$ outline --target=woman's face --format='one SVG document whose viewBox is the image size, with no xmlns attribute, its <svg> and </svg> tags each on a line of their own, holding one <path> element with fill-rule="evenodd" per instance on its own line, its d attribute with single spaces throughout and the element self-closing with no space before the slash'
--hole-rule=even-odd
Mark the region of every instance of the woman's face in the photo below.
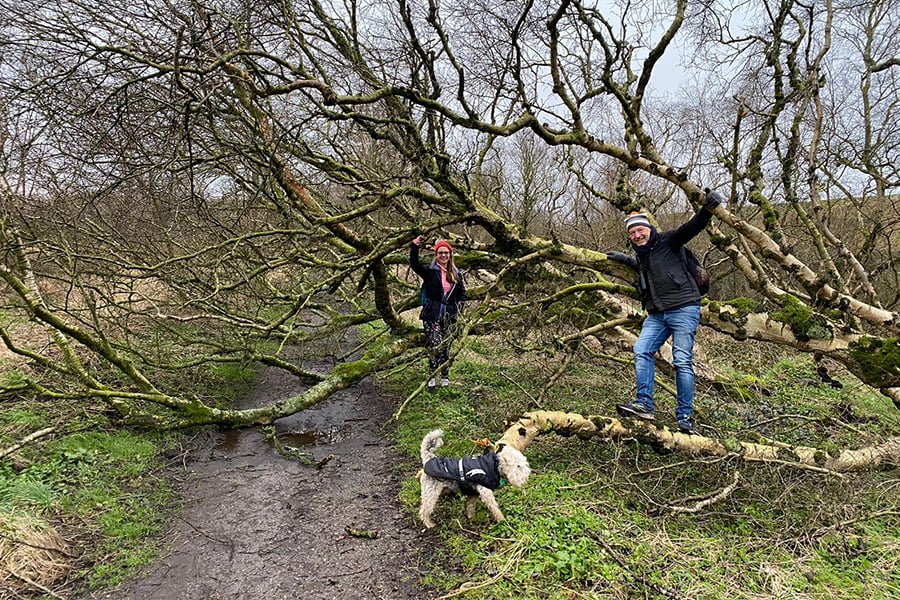
<svg viewBox="0 0 900 600">
<path fill-rule="evenodd" d="M 449 249 L 442 245 L 436 252 L 436 261 L 441 267 L 446 267 L 449 262 L 451 255 Z"/>
</svg>

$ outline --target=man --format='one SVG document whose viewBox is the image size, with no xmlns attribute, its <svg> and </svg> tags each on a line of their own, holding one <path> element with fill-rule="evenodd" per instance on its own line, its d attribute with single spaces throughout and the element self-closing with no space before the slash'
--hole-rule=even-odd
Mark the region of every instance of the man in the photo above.
<svg viewBox="0 0 900 600">
<path fill-rule="evenodd" d="M 648 313 L 634 347 L 637 394 L 637 401 L 616 406 L 619 414 L 649 420 L 655 419 L 653 394 L 655 370 L 654 355 L 668 338 L 672 337 L 677 393 L 676 418 L 680 432 L 691 434 L 694 428 L 692 420 L 695 380 L 692 361 L 694 341 L 700 318 L 700 291 L 685 262 L 683 246 L 701 232 L 711 220 L 713 211 L 723 200 L 718 193 L 707 190 L 704 206 L 690 220 L 676 229 L 659 233 L 645 214 L 633 213 L 624 221 L 635 257 L 616 252 L 607 253 L 608 258 L 631 267 L 638 272 L 638 288 L 644 308 Z"/>
</svg>

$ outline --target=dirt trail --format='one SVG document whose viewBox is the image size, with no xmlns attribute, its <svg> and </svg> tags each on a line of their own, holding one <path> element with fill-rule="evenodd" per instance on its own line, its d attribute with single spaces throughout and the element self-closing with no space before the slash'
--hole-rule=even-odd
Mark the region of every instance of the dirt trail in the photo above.
<svg viewBox="0 0 900 600">
<path fill-rule="evenodd" d="M 280 456 L 259 430 L 202 434 L 193 440 L 186 456 L 187 472 L 179 486 L 186 505 L 164 540 L 164 554 L 142 575 L 123 586 L 88 598 L 151 600 L 323 599 L 374 598 L 397 600 L 430 598 L 428 593 L 417 585 L 419 552 L 426 538 L 413 521 L 401 514 L 397 496 L 402 474 L 396 470 L 397 459 L 379 429 L 392 412 L 373 384 L 368 380 L 301 414 L 278 422 L 275 427 L 284 443 L 299 446 L 316 460 L 335 455 L 320 470 Z M 302 391 L 295 378 L 278 370 L 265 371 L 244 406 L 258 406 Z M 345 527 L 378 531 L 377 539 L 348 536 Z"/>
</svg>

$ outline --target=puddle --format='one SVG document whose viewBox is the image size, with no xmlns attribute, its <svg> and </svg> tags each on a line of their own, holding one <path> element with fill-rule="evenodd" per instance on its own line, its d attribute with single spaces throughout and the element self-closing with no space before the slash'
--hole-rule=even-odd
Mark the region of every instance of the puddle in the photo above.
<svg viewBox="0 0 900 600">
<path fill-rule="evenodd" d="M 331 426 L 325 429 L 317 429 L 294 431 L 289 430 L 287 431 L 278 432 L 278 439 L 283 445 L 297 448 L 318 445 L 326 445 L 335 443 L 348 437 L 351 433 L 351 426 L 347 424 Z"/>
<path fill-rule="evenodd" d="M 229 451 L 235 449 L 237 446 L 241 432 L 238 430 L 228 430 L 222 433 L 222 440 L 216 445 L 216 449 L 220 451 Z"/>
</svg>

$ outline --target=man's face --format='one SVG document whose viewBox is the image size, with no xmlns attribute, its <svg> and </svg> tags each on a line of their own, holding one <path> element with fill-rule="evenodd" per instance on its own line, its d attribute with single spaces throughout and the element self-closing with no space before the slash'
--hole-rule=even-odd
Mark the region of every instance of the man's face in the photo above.
<svg viewBox="0 0 900 600">
<path fill-rule="evenodd" d="M 649 242 L 651 233 L 651 228 L 644 226 L 638 225 L 630 228 L 628 231 L 629 238 L 636 246 L 643 246 Z"/>
</svg>

